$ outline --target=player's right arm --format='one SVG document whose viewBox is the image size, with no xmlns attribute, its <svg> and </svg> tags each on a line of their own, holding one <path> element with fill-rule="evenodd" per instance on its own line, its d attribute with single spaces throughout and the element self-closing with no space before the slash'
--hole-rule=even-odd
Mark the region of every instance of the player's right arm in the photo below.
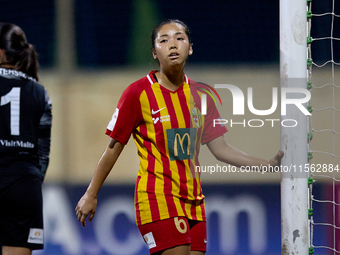
<svg viewBox="0 0 340 255">
<path fill-rule="evenodd" d="M 87 190 L 83 196 L 79 201 L 75 209 L 77 217 L 80 222 L 84 227 L 86 225 L 85 221 L 88 215 L 89 217 L 88 221 L 91 221 L 95 215 L 97 204 L 97 196 L 100 189 L 106 178 L 110 172 L 118 158 L 125 145 L 114 139 L 110 138 L 110 141 L 99 161 L 91 181 L 87 189 Z"/>
</svg>

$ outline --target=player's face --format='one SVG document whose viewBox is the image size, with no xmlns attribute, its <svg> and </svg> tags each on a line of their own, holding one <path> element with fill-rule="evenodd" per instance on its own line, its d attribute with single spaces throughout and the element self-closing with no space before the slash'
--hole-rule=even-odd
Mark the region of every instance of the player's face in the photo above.
<svg viewBox="0 0 340 255">
<path fill-rule="evenodd" d="M 188 37 L 184 29 L 180 24 L 174 23 L 170 23 L 162 26 L 159 30 L 157 36 L 155 40 L 155 47 L 153 50 L 153 57 L 159 60 L 160 66 L 164 68 L 173 66 L 178 65 L 184 65 L 187 57 L 193 53 L 192 47 L 189 43 Z"/>
</svg>

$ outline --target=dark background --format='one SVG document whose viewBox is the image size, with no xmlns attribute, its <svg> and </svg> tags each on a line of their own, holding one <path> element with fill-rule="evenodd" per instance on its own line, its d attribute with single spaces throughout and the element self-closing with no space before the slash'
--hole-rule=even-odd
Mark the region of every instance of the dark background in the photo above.
<svg viewBox="0 0 340 255">
<path fill-rule="evenodd" d="M 79 67 L 98 67 L 140 64 L 151 60 L 151 46 L 150 37 L 153 27 L 161 21 L 170 18 L 183 20 L 191 30 L 195 54 L 191 57 L 190 62 L 199 64 L 203 63 L 214 64 L 247 64 L 259 63 L 270 64 L 279 62 L 279 0 L 253 1 L 249 0 L 239 1 L 232 0 L 221 1 L 217 0 L 203 1 L 192 0 L 152 1 L 131 0 L 121 1 L 87 0 L 74 0 L 74 7 L 76 47 L 77 63 Z M 40 54 L 40 60 L 42 67 L 53 67 L 55 63 L 55 52 L 56 38 L 54 1 L 50 0 L 38 1 L 16 0 L 2 0 L 1 5 L 1 21 L 15 23 L 23 28 L 30 42 L 34 44 Z M 312 37 L 330 37 L 332 16 L 327 15 L 323 17 L 313 17 L 312 30 Z M 313 60 L 319 64 L 331 59 L 331 39 L 313 42 Z M 313 1 L 313 10 L 317 10 L 317 13 L 329 12 L 332 8 L 332 0 L 324 0 L 320 1 Z M 340 56 L 340 41 L 333 40 L 334 60 L 339 62 Z M 340 37 L 339 18 L 334 17 L 333 37 Z M 141 61 L 131 53 L 143 51 L 145 57 L 148 53 L 150 60 L 143 56 Z M 340 13 L 340 1 L 335 1 L 335 13 Z M 144 45 L 134 43 L 144 39 Z M 149 47 L 144 46 L 148 43 Z"/>
</svg>

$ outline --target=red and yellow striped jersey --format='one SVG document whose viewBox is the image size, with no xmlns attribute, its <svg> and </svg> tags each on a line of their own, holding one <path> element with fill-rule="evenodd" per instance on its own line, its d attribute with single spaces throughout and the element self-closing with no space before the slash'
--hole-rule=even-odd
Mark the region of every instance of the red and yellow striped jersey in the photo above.
<svg viewBox="0 0 340 255">
<path fill-rule="evenodd" d="M 224 134 L 227 130 L 225 126 L 217 125 L 213 128 L 213 120 L 220 117 L 213 100 L 207 96 L 207 115 L 202 115 L 200 111 L 201 107 L 201 97 L 205 92 L 199 89 L 205 86 L 196 82 L 184 75 L 185 81 L 176 91 L 171 91 L 158 84 L 154 70 L 145 77 L 131 84 L 123 93 L 107 129 L 106 134 L 124 144 L 128 142 L 130 136 L 132 133 L 137 146 L 140 163 L 135 192 L 135 209 L 137 225 L 142 225 L 147 223 L 178 216 L 184 216 L 190 219 L 202 221 L 206 221 L 204 202 L 199 175 L 195 170 L 199 164 L 198 157 L 200 145 L 208 142 Z"/>
</svg>

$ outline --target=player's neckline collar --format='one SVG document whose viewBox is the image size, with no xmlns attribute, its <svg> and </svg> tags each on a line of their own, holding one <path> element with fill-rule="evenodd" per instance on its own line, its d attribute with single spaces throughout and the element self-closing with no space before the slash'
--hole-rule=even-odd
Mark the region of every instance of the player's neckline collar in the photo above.
<svg viewBox="0 0 340 255">
<path fill-rule="evenodd" d="M 184 78 L 184 82 L 175 90 L 172 90 L 167 88 L 158 82 L 158 80 L 155 74 L 158 71 L 154 70 L 153 71 L 152 70 L 148 76 L 149 82 L 150 80 L 151 85 L 155 83 L 158 83 L 161 89 L 165 91 L 173 93 L 177 93 L 178 91 L 183 90 L 184 83 L 189 84 L 189 80 L 187 76 L 183 73 Z"/>
</svg>

